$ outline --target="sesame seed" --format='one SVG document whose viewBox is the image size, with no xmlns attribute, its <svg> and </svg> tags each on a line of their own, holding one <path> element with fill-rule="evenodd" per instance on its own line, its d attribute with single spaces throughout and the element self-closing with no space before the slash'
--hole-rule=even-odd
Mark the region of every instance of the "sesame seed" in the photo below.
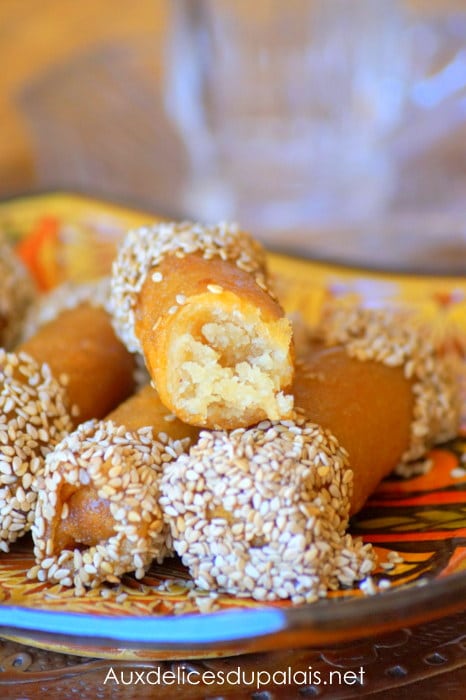
<svg viewBox="0 0 466 700">
<path fill-rule="evenodd" d="M 174 422 L 177 418 L 174 414 L 167 414 L 163 417 L 164 421 L 171 423 L 169 422 Z"/>
<path fill-rule="evenodd" d="M 0 243 L 0 313 L 2 320 L 0 335 L 0 346 L 9 349 L 18 341 L 22 328 L 26 311 L 30 307 L 34 297 L 34 286 L 30 276 L 20 259 L 6 240 L 2 239 Z"/>
<path fill-rule="evenodd" d="M 37 498 L 37 491 L 44 469 L 44 457 L 72 428 L 66 406 L 66 398 L 63 387 L 52 376 L 48 366 L 37 362 L 24 353 L 15 354 L 0 350 L 0 382 L 2 386 L 0 397 L 0 413 L 3 417 L 5 429 L 1 431 L 0 448 L 0 539 L 3 551 L 7 551 L 8 545 L 30 529 Z"/>
<path fill-rule="evenodd" d="M 171 537 L 158 504 L 161 467 L 160 453 L 166 454 L 168 462 L 173 457 L 167 452 L 175 443 L 167 437 L 166 443 L 162 444 L 149 426 L 131 432 L 111 421 L 89 420 L 65 437 L 46 457 L 44 475 L 47 488 L 39 490 L 35 519 L 32 527 L 37 569 L 43 581 L 58 582 L 63 586 L 72 586 L 78 596 L 86 589 L 94 588 L 104 581 L 116 582 L 123 573 L 133 571 L 141 578 L 154 557 L 160 559 L 172 552 Z M 81 488 L 83 481 L 92 485 L 101 500 L 109 505 L 109 512 L 113 520 L 114 533 L 104 542 L 89 546 L 80 552 L 78 541 L 75 548 L 58 551 L 54 537 L 62 518 L 71 517 L 70 503 L 65 501 L 59 510 L 56 504 L 62 501 L 63 489 L 71 487 Z M 127 480 L 127 487 L 122 491 L 123 479 Z"/>
<path fill-rule="evenodd" d="M 222 286 L 221 285 L 213 284 L 208 284 L 207 287 L 208 291 L 209 291 L 214 294 L 221 294 L 224 290 Z"/>
<path fill-rule="evenodd" d="M 457 432 L 459 422 L 460 406 L 455 358 L 437 352 L 429 327 L 421 325 L 411 312 L 397 308 L 387 309 L 364 308 L 352 305 L 334 303 L 326 308 L 315 336 L 327 345 L 343 345 L 349 355 L 362 361 L 373 360 L 391 367 L 402 367 L 405 375 L 411 382 L 414 403 L 409 446 L 401 458 L 401 463 L 395 472 L 407 478 L 423 472 L 418 460 L 424 458 L 427 451 L 433 444 L 441 443 L 453 438 Z M 426 471 L 431 463 L 421 466 Z"/>
<path fill-rule="evenodd" d="M 375 558 L 371 548 L 346 533 L 349 515 L 349 490 L 344 477 L 349 468 L 346 452 L 340 449 L 335 437 L 315 424 L 298 419 L 294 421 L 264 421 L 254 428 L 212 432 L 202 431 L 198 443 L 165 467 L 162 475 L 160 504 L 170 528 L 175 550 L 189 570 L 197 586 L 214 591 L 220 588 L 237 596 L 249 595 L 258 600 L 289 598 L 303 602 L 314 600 L 341 584 L 352 584 L 374 568 Z M 314 522 L 312 528 L 302 510 L 303 505 L 314 509 Z M 323 454 L 327 462 L 326 468 L 318 474 Z"/>
<path fill-rule="evenodd" d="M 380 564 L 381 568 L 387 571 L 392 570 L 394 567 L 394 563 L 389 561 L 387 562 L 383 562 Z"/>
<path fill-rule="evenodd" d="M 110 278 L 106 276 L 90 282 L 84 283 L 65 282 L 46 294 L 41 296 L 30 308 L 23 324 L 22 330 L 22 339 L 26 340 L 32 336 L 45 324 L 55 319 L 63 312 L 74 308 L 85 303 L 97 308 L 107 309 L 109 301 L 110 283 Z M 137 357 L 135 364 L 134 375 L 135 385 L 139 387 L 146 383 L 147 375 L 143 368 L 145 363 Z M 65 373 L 59 376 L 59 382 L 64 386 L 68 386 L 69 378 Z M 73 417 L 79 417 L 80 411 L 78 406 L 72 406 L 70 412 Z M 32 382 L 37 381 L 39 376 L 30 378 Z"/>
<path fill-rule="evenodd" d="M 109 277 L 104 277 L 95 281 L 79 284 L 67 282 L 60 285 L 47 294 L 42 296 L 31 307 L 25 319 L 22 331 L 22 339 L 27 339 L 34 335 L 42 326 L 58 317 L 62 312 L 76 307 L 83 303 L 88 303 L 95 307 L 105 308 L 108 302 L 109 290 Z"/>
<path fill-rule="evenodd" d="M 115 330 L 130 351 L 141 351 L 141 345 L 134 332 L 135 320 L 135 311 L 139 294 L 148 276 L 155 282 L 162 282 L 163 278 L 162 273 L 156 268 L 168 254 L 180 257 L 196 253 L 201 254 L 207 260 L 217 257 L 231 262 L 254 277 L 260 287 L 273 294 L 264 274 L 265 264 L 265 253 L 260 244 L 245 232 L 239 230 L 236 224 L 230 224 L 223 222 L 213 226 L 206 226 L 191 222 L 161 222 L 153 225 L 130 231 L 122 242 L 113 266 L 110 298 L 108 307 L 113 317 Z M 207 285 L 213 293 L 220 293 L 223 289 L 218 285 Z M 186 299 L 182 301 L 176 300 L 178 304 L 185 303 Z"/>
</svg>

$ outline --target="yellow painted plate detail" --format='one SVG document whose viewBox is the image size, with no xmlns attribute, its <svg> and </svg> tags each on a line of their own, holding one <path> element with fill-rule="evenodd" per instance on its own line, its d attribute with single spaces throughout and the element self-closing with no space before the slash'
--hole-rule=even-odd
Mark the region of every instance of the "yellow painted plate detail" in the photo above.
<svg viewBox="0 0 466 700">
<path fill-rule="evenodd" d="M 461 437 L 431 453 L 435 468 L 427 475 L 403 481 L 394 478 L 384 481 L 352 524 L 352 532 L 375 544 L 380 562 L 373 581 L 390 581 L 390 589 L 369 599 L 358 589 L 340 590 L 328 600 L 297 608 L 281 602 L 265 607 L 248 599 L 220 595 L 214 612 L 208 612 L 205 593 L 194 588 L 185 569 L 175 560 L 153 567 L 141 582 L 128 575 L 103 598 L 99 588 L 79 598 L 61 586 L 29 581 L 25 576 L 33 561 L 31 540 L 26 537 L 0 558 L 0 632 L 5 636 L 60 651 L 117 658 L 175 658 L 209 656 L 264 650 L 289 645 L 318 644 L 361 636 L 416 621 L 428 619 L 462 607 L 466 582 L 466 441 Z M 0 204 L 0 231 L 10 239 L 44 291 L 66 280 L 85 281 L 109 272 L 117 243 L 129 228 L 154 222 L 155 215 L 72 194 L 53 193 L 13 199 Z M 316 319 L 324 301 L 334 297 L 374 305 L 411 304 L 429 321 L 446 342 L 453 342 L 463 348 L 466 334 L 466 280 L 456 277 L 393 274 L 334 265 L 269 253 L 269 262 L 282 302 L 289 313 L 299 313 L 310 323 Z M 400 553 L 400 561 L 391 566 L 387 557 L 392 550 Z M 199 623 L 199 633 L 192 631 L 193 616 Z"/>
</svg>

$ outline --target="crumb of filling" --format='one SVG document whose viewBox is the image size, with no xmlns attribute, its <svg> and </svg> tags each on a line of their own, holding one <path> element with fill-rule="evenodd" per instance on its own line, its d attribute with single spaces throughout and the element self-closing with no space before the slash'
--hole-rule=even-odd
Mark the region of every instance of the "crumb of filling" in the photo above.
<svg viewBox="0 0 466 700">
<path fill-rule="evenodd" d="M 195 328 L 190 328 L 172 339 L 171 351 L 176 359 L 170 387 L 178 405 L 190 413 L 215 421 L 217 416 L 222 420 L 253 420 L 259 412 L 262 417 L 274 420 L 289 416 L 293 406 L 293 397 L 285 394 L 282 388 L 288 386 L 292 379 L 292 369 L 289 356 L 291 333 L 289 322 L 283 318 L 265 323 L 257 311 L 226 313 L 219 308 L 212 311 L 207 319 Z"/>
</svg>

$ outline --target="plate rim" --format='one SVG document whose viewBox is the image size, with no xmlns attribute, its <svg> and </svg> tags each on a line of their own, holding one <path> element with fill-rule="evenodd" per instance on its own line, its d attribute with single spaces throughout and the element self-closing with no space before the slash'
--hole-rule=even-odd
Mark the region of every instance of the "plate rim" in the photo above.
<svg viewBox="0 0 466 700">
<path fill-rule="evenodd" d="M 380 592 L 376 596 L 343 598 L 287 607 L 260 605 L 253 608 L 230 608 L 207 613 L 186 613 L 182 615 L 128 615 L 116 616 L 87 613 L 48 610 L 20 605 L 0 604 L 0 631 L 4 636 L 27 632 L 64 638 L 68 646 L 80 644 L 80 634 L 85 634 L 85 642 L 91 638 L 103 647 L 109 647 L 122 642 L 129 648 L 185 649 L 187 644 L 212 650 L 226 644 L 240 645 L 243 641 L 260 638 L 265 641 L 260 649 L 265 649 L 269 641 L 274 647 L 285 642 L 286 636 L 295 632 L 304 636 L 307 645 L 315 645 L 327 641 L 340 641 L 365 636 L 396 629 L 403 625 L 419 621 L 425 622 L 466 608 L 466 570 L 429 580 L 424 585 L 410 584 Z M 271 254 L 298 263 L 320 267 L 324 271 L 344 272 L 356 275 L 403 281 L 411 279 L 460 286 L 466 290 L 466 277 L 458 275 L 449 275 L 390 270 L 340 263 L 332 260 L 301 256 L 272 248 L 266 248 Z M 53 188 L 29 193 L 18 193 L 0 200 L 0 214 L 2 205 L 10 204 L 21 207 L 21 202 L 49 198 L 72 204 L 78 202 L 117 214 L 119 210 L 127 215 L 157 217 L 156 213 L 143 210 L 136 206 L 84 193 Z M 188 628 L 192 620 L 202 632 L 202 636 L 188 642 L 184 628 Z M 169 642 L 160 640 L 158 635 L 167 627 L 171 628 L 174 639 Z M 218 636 L 227 631 L 232 635 L 234 630 L 227 624 L 242 620 L 234 636 Z M 114 626 L 116 620 L 119 624 L 121 634 L 111 634 L 107 627 Z M 90 631 L 97 621 L 100 625 L 93 637 Z M 340 610 L 343 604 L 345 615 L 335 615 L 335 609 Z M 78 620 L 83 626 L 83 633 L 76 630 Z M 127 627 L 136 627 L 128 636 Z M 255 630 L 254 634 L 246 634 L 247 629 Z M 219 619 L 225 624 L 217 625 Z M 365 618 L 363 628 L 361 618 Z"/>
<path fill-rule="evenodd" d="M 231 608 L 205 613 L 186 613 L 182 615 L 95 615 L 88 613 L 47 610 L 19 605 L 0 604 L 0 629 L 3 635 L 16 636 L 29 632 L 50 635 L 78 647 L 83 640 L 88 646 L 90 638 L 104 648 L 123 645 L 129 649 L 161 649 L 172 651 L 189 648 L 214 650 L 219 646 L 231 645 L 235 647 L 252 640 L 263 640 L 261 648 L 265 649 L 268 641 L 275 647 L 280 646 L 280 637 L 298 633 L 311 645 L 368 637 L 404 626 L 425 622 L 465 609 L 466 570 L 435 579 L 428 579 L 422 586 L 418 583 L 393 588 L 368 597 L 325 599 L 317 602 L 286 607 L 263 605 L 252 608 Z M 344 606 L 345 615 L 334 614 Z M 92 629 L 98 621 L 98 629 Z"/>
</svg>

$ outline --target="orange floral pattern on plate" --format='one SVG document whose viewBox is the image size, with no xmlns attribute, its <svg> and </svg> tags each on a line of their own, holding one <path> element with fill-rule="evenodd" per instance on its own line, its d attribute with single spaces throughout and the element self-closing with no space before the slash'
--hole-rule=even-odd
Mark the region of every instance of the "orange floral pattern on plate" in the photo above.
<svg viewBox="0 0 466 700">
<path fill-rule="evenodd" d="M 442 577 L 466 569 L 466 438 L 460 437 L 448 444 L 432 451 L 433 468 L 428 474 L 405 480 L 393 477 L 382 483 L 361 512 L 352 520 L 351 531 L 376 547 L 380 564 L 373 578 L 376 583 L 383 579 L 393 587 L 435 577 Z M 44 291 L 65 280 L 84 281 L 108 273 L 117 242 L 128 228 L 154 221 L 155 216 L 73 195 L 50 194 L 16 199 L 0 204 L 0 228 L 14 244 Z M 466 330 L 466 281 L 445 277 L 417 277 L 346 268 L 270 254 L 269 260 L 283 304 L 289 313 L 299 313 L 310 322 L 316 318 L 323 303 L 328 297 L 365 301 L 375 304 L 400 303 L 413 305 L 432 323 L 444 342 L 454 344 L 464 350 Z M 91 613 L 95 615 L 134 616 L 199 612 L 205 592 L 194 589 L 185 569 L 176 560 L 169 560 L 162 566 L 154 565 L 141 582 L 127 575 L 121 585 L 104 597 L 97 589 L 80 598 L 60 587 L 27 580 L 26 573 L 33 562 L 31 541 L 26 537 L 0 559 L 0 600 L 5 603 L 43 609 Z M 248 599 L 224 595 L 215 603 L 218 608 L 254 608 L 257 604 Z M 363 595 L 359 589 L 337 591 L 332 597 L 358 597 Z M 288 603 L 280 602 L 274 606 L 286 607 Z M 399 553 L 394 562 L 390 552 Z"/>
</svg>

